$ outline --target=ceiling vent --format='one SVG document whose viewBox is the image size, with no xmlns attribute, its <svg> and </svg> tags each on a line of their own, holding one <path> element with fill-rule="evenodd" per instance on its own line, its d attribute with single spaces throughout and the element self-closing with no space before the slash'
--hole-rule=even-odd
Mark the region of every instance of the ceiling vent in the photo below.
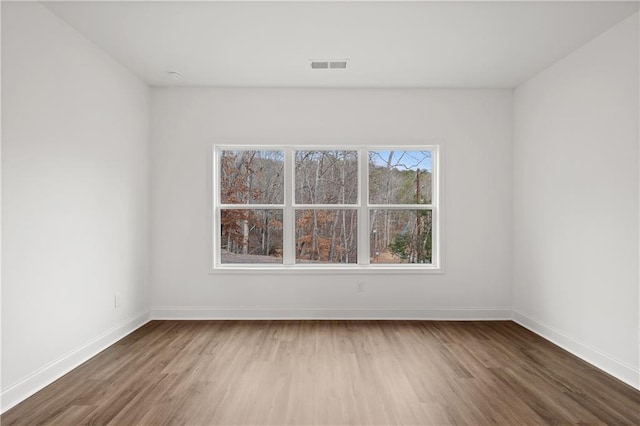
<svg viewBox="0 0 640 426">
<path fill-rule="evenodd" d="M 310 64 L 312 69 L 347 69 L 347 60 L 311 60 Z"/>
<path fill-rule="evenodd" d="M 325 61 L 312 61 L 311 64 L 311 68 L 314 69 L 328 69 L 329 67 L 329 62 Z"/>
</svg>

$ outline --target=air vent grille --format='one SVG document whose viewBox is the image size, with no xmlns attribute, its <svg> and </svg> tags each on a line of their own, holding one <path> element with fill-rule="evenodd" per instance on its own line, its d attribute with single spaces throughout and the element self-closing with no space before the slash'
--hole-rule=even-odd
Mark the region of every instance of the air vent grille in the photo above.
<svg viewBox="0 0 640 426">
<path fill-rule="evenodd" d="M 332 60 L 311 60 L 310 63 L 312 69 L 347 69 L 347 60 L 334 59 Z"/>
</svg>

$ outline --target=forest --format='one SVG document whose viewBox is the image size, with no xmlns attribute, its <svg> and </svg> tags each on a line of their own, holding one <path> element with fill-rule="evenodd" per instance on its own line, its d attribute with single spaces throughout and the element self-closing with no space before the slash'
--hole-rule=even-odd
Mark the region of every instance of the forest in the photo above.
<svg viewBox="0 0 640 426">
<path fill-rule="evenodd" d="M 294 155 L 294 187 L 295 211 L 294 215 L 295 263 L 321 263 L 352 264 L 358 262 L 358 195 L 359 189 L 358 150 L 297 150 Z M 220 212 L 220 246 L 222 263 L 282 263 L 283 249 L 283 212 L 285 179 L 284 172 L 284 152 L 275 150 L 222 150 L 220 157 L 220 204 L 226 205 Z M 432 249 L 432 211 L 424 206 L 432 202 L 432 151 L 381 150 L 368 152 L 368 209 L 369 255 L 370 263 L 431 263 Z"/>
</svg>

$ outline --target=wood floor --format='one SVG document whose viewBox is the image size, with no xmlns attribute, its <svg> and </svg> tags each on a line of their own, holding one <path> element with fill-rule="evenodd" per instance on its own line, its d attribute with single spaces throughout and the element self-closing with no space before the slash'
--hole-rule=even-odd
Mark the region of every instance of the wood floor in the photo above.
<svg viewBox="0 0 640 426">
<path fill-rule="evenodd" d="M 510 321 L 495 322 L 348 321 L 152 321 L 0 417 L 1 425 L 26 424 L 111 424 L 115 425 L 148 424 L 338 425 L 345 424 L 378 425 L 454 425 L 587 424 L 640 425 L 640 393 Z"/>
</svg>

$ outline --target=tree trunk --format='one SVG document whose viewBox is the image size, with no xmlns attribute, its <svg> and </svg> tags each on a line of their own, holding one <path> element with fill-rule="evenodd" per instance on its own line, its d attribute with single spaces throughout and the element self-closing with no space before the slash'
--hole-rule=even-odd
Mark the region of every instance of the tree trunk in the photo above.
<svg viewBox="0 0 640 426">
<path fill-rule="evenodd" d="M 313 208 L 313 219 L 312 242 L 312 246 L 311 248 L 312 252 L 311 256 L 311 260 L 319 260 L 318 239 L 318 229 L 317 210 Z M 313 196 L 312 202 L 318 199 L 317 194 L 319 187 L 320 174 L 322 163 L 322 157 L 321 157 L 316 166 L 315 181 L 314 189 L 316 192 Z"/>
<path fill-rule="evenodd" d="M 248 219 L 242 220 L 243 232 L 242 254 L 248 254 L 249 248 L 249 223 Z"/>
<path fill-rule="evenodd" d="M 387 161 L 386 186 L 386 202 L 388 205 L 391 201 L 392 191 L 391 179 L 392 181 L 392 162 L 394 154 L 394 151 L 390 151 Z M 389 243 L 391 238 L 390 233 L 391 224 L 389 210 L 385 210 L 384 219 L 384 242 L 385 248 Z"/>
<path fill-rule="evenodd" d="M 336 235 L 339 218 L 339 214 L 334 214 L 331 232 L 331 240 L 329 254 L 329 260 L 331 261 L 335 260 L 336 256 Z"/>
</svg>

